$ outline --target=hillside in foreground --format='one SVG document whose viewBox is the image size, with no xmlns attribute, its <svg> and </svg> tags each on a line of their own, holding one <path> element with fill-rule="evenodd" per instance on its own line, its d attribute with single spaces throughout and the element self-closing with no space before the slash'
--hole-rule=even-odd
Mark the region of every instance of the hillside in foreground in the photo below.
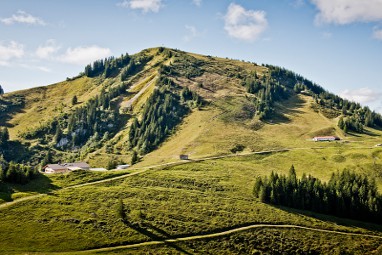
<svg viewBox="0 0 382 255">
<path fill-rule="evenodd" d="M 134 153 L 139 158 L 130 169 L 101 172 L 76 172 L 54 175 L 38 175 L 28 183 L 23 185 L 0 181 L 1 253 L 10 254 L 62 252 L 76 254 L 80 251 L 91 254 L 184 254 L 277 254 L 281 253 L 312 254 L 377 254 L 381 252 L 382 238 L 380 225 L 263 203 L 252 194 L 256 178 L 268 176 L 273 172 L 286 175 L 293 164 L 298 177 L 308 173 L 323 181 L 329 181 L 333 173 L 346 169 L 375 179 L 379 191 L 382 187 L 382 150 L 374 145 L 381 143 L 381 117 L 367 108 L 334 95 L 310 81 L 283 68 L 195 54 L 164 48 L 153 48 L 137 54 L 97 61 L 86 67 L 82 74 L 57 84 L 6 94 L 1 98 L 1 125 L 8 128 L 10 139 L 2 140 L 1 151 L 5 160 L 36 166 L 54 162 L 86 161 L 93 167 L 114 168 L 116 164 L 130 164 Z M 340 141 L 319 143 L 311 141 L 314 136 L 338 136 Z M 187 155 L 190 160 L 180 160 L 179 155 Z M 186 238 L 170 242 L 175 238 Z"/>
</svg>

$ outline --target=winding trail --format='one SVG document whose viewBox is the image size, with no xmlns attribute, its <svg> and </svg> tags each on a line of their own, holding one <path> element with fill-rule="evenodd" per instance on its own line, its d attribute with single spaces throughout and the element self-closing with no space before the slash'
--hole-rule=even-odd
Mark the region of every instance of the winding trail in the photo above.
<svg viewBox="0 0 382 255">
<path fill-rule="evenodd" d="M 205 161 L 225 158 L 245 156 L 266 154 L 284 152 L 296 150 L 304 150 L 319 149 L 332 148 L 330 147 L 303 147 L 299 148 L 289 148 L 269 150 L 260 151 L 234 154 L 229 154 L 217 156 L 211 156 L 188 160 L 184 160 L 166 163 L 148 166 L 137 168 L 131 168 L 131 170 L 138 170 L 135 172 L 126 174 L 115 177 L 108 178 L 97 181 L 92 181 L 85 183 L 66 187 L 52 191 L 48 193 L 38 194 L 25 197 L 9 202 L 7 202 L 0 204 L 0 210 L 6 208 L 24 201 L 32 200 L 49 194 L 53 194 L 60 191 L 65 190 L 73 189 L 82 187 L 87 186 L 100 184 L 122 179 L 137 175 L 158 168 L 181 165 L 186 164 Z M 372 147 L 364 147 L 367 148 L 374 148 Z"/>
<path fill-rule="evenodd" d="M 116 250 L 137 248 L 140 247 L 156 245 L 169 244 L 187 241 L 191 241 L 207 239 L 215 238 L 249 230 L 256 229 L 261 229 L 265 228 L 270 229 L 299 229 L 309 231 L 319 232 L 326 233 L 342 235 L 364 237 L 382 239 L 382 236 L 377 235 L 354 233 L 346 232 L 331 230 L 316 228 L 306 227 L 295 225 L 284 225 L 262 224 L 255 224 L 247 226 L 235 228 L 228 230 L 209 234 L 199 235 L 193 235 L 185 237 L 153 241 L 149 241 L 140 243 L 110 247 L 101 248 L 85 250 L 81 251 L 67 252 L 65 253 L 71 253 L 76 254 L 96 252 L 106 252 Z"/>
<path fill-rule="evenodd" d="M 60 191 L 65 190 L 73 189 L 82 187 L 87 186 L 100 184 L 122 179 L 141 174 L 150 170 L 153 170 L 157 168 L 187 164 L 191 163 L 224 158 L 240 156 L 245 156 L 259 154 L 265 154 L 275 152 L 284 152 L 292 149 L 280 149 L 278 150 L 271 150 L 255 152 L 246 153 L 238 154 L 232 154 L 217 156 L 205 157 L 197 159 L 189 160 L 185 160 L 166 163 L 148 166 L 146 166 L 139 168 L 133 168 L 130 170 L 138 170 L 134 172 L 122 175 L 115 177 L 108 178 L 97 181 L 93 181 L 81 184 L 66 187 L 52 191 L 48 193 L 38 194 L 25 197 L 9 202 L 7 202 L 0 204 L 0 210 L 6 208 L 24 201 L 32 200 L 49 194 L 53 194 Z"/>
</svg>

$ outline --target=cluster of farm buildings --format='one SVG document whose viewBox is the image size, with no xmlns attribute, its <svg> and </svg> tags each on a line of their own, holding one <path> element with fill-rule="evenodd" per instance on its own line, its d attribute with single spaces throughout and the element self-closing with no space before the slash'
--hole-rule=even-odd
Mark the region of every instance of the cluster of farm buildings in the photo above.
<svg viewBox="0 0 382 255">
<path fill-rule="evenodd" d="M 77 162 L 75 163 L 49 164 L 44 167 L 43 169 L 45 173 L 64 173 L 77 170 L 87 170 L 100 171 L 104 171 L 107 169 L 101 168 L 90 168 L 90 167 L 87 163 L 83 162 Z M 336 141 L 340 140 L 340 138 L 336 136 L 317 136 L 312 139 L 312 140 L 316 142 L 327 141 Z M 189 160 L 188 155 L 181 155 L 178 157 L 182 160 Z M 129 165 L 120 165 L 116 167 L 118 168 L 116 169 L 125 169 L 129 167 Z"/>
</svg>

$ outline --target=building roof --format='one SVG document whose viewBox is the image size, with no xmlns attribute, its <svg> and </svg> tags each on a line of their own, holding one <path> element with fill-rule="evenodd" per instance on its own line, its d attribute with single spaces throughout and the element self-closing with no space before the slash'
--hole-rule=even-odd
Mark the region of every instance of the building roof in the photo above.
<svg viewBox="0 0 382 255">
<path fill-rule="evenodd" d="M 75 169 L 79 169 L 90 168 L 90 167 L 87 163 L 83 162 L 74 162 L 76 163 L 71 163 L 53 164 L 49 164 L 44 167 L 45 168 L 51 168 L 53 170 L 60 170 L 65 169 L 65 170 L 69 169 L 69 168 L 73 170 Z"/>
<path fill-rule="evenodd" d="M 51 168 L 53 170 L 59 170 L 66 169 L 68 168 L 59 164 L 49 164 L 44 167 L 45 168 Z"/>
<path fill-rule="evenodd" d="M 73 163 L 65 163 L 61 164 L 62 166 L 69 167 L 87 168 L 91 168 L 90 167 L 87 163 L 83 162 L 77 162 Z"/>
<path fill-rule="evenodd" d="M 336 136 L 318 136 L 313 138 L 320 139 L 329 139 L 333 138 L 338 139 L 338 137 Z"/>
</svg>

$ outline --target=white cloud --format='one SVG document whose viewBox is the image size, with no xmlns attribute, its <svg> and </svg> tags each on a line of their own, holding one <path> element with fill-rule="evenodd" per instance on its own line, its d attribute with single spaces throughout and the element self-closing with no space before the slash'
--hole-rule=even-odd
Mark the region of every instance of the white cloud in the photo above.
<svg viewBox="0 0 382 255">
<path fill-rule="evenodd" d="M 373 38 L 380 40 L 382 40 L 382 30 L 381 28 L 377 28 L 377 27 L 373 29 Z"/>
<path fill-rule="evenodd" d="M 194 4 L 199 7 L 200 5 L 201 7 L 202 0 L 192 0 L 193 4 Z"/>
<path fill-rule="evenodd" d="M 0 19 L 1 22 L 7 25 L 11 25 L 16 23 L 20 23 L 34 25 L 40 25 L 44 26 L 47 24 L 41 18 L 33 16 L 24 11 L 19 10 L 15 15 L 14 13 L 11 17 L 7 18 Z"/>
<path fill-rule="evenodd" d="M 187 25 L 185 27 L 188 32 L 188 34 L 183 37 L 184 41 L 188 42 L 195 38 L 196 37 L 200 35 L 200 34 L 196 27 Z"/>
<path fill-rule="evenodd" d="M 117 5 L 125 8 L 136 9 L 141 9 L 144 13 L 151 12 L 158 12 L 163 5 L 162 4 L 162 0 L 122 0 L 124 1 L 120 3 Z"/>
<path fill-rule="evenodd" d="M 64 54 L 58 57 L 58 60 L 62 62 L 74 64 L 84 65 L 89 63 L 95 60 L 107 57 L 111 55 L 111 50 L 108 48 L 104 48 L 94 45 L 92 46 L 84 47 L 68 48 Z"/>
<path fill-rule="evenodd" d="M 328 23 L 341 24 L 341 25 L 348 24 L 355 22 L 366 22 L 377 21 L 382 20 L 382 0 L 310 0 L 317 8 L 319 12 L 316 16 L 316 24 Z"/>
<path fill-rule="evenodd" d="M 14 41 L 11 41 L 11 42 L 7 44 L 0 42 L 0 61 L 2 64 L 0 65 L 7 65 L 8 62 L 6 62 L 10 60 L 13 58 L 19 58 L 23 57 L 25 53 L 24 50 L 24 45 L 21 44 Z"/>
<path fill-rule="evenodd" d="M 266 29 L 268 25 L 265 12 L 257 10 L 245 10 L 242 6 L 232 3 L 228 7 L 227 13 L 224 18 L 225 22 L 225 29 L 230 36 L 238 39 L 251 42 L 257 40 L 260 36 Z"/>
<path fill-rule="evenodd" d="M 352 101 L 358 102 L 362 104 L 374 102 L 381 99 L 382 97 L 382 93 L 380 92 L 375 91 L 369 88 L 365 87 L 366 88 L 363 88 L 352 90 L 347 89 L 340 93 L 340 96 Z"/>
<path fill-rule="evenodd" d="M 54 53 L 56 53 L 60 48 L 60 46 L 58 46 L 55 40 L 51 39 L 50 39 L 43 45 L 39 46 L 36 50 L 35 54 L 38 58 L 43 59 L 50 59 Z"/>
</svg>

